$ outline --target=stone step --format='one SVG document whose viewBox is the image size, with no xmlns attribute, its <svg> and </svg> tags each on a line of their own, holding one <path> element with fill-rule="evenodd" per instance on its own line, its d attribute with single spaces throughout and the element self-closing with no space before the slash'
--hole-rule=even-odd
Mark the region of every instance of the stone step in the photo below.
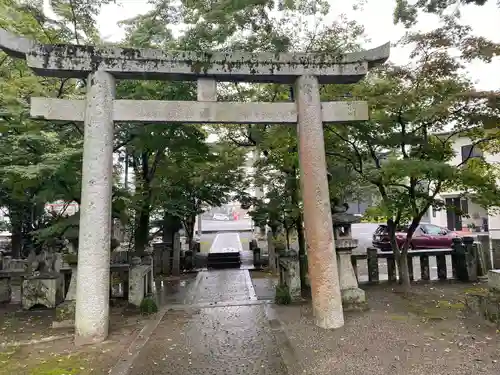
<svg viewBox="0 0 500 375">
<path fill-rule="evenodd" d="M 207 261 L 207 268 L 215 268 L 219 269 L 228 268 L 239 268 L 241 264 L 241 258 L 239 252 L 226 252 L 222 253 L 212 253 L 208 254 Z"/>
</svg>

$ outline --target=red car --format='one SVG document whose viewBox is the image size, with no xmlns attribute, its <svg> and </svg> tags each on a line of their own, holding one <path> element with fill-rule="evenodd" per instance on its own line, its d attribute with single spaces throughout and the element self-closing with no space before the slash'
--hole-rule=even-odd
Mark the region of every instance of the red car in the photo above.
<svg viewBox="0 0 500 375">
<path fill-rule="evenodd" d="M 452 244 L 452 238 L 460 236 L 456 233 L 445 228 L 430 224 L 420 224 L 413 235 L 410 244 L 410 250 L 425 249 L 450 248 Z M 383 251 L 392 251 L 386 225 L 380 225 L 376 230 L 373 236 L 373 246 Z M 406 237 L 406 228 L 397 232 L 396 233 L 397 242 L 400 248 L 404 244 Z"/>
</svg>

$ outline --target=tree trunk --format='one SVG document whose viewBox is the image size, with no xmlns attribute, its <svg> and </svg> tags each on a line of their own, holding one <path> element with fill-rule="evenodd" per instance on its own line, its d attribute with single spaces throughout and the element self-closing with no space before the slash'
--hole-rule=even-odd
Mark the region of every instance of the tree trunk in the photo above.
<svg viewBox="0 0 500 375">
<path fill-rule="evenodd" d="M 299 263 L 300 275 L 301 285 L 304 290 L 307 281 L 308 267 L 306 249 L 305 239 L 302 214 L 300 214 L 298 219 L 296 220 L 295 224 L 297 231 L 298 242 L 299 248 Z"/>
<path fill-rule="evenodd" d="M 150 217 L 149 200 L 140 207 L 140 211 L 137 213 L 136 222 L 136 229 L 134 235 L 134 249 L 137 256 L 142 256 L 145 254 L 145 250 L 149 242 L 149 227 Z"/>
<path fill-rule="evenodd" d="M 21 258 L 23 246 L 22 247 L 23 237 L 23 214 L 16 209 L 11 207 L 10 209 L 11 233 L 11 238 L 12 258 L 16 259 Z"/>
<path fill-rule="evenodd" d="M 308 269 L 305 238 L 303 223 L 303 216 L 301 212 L 295 220 L 295 225 L 297 232 L 299 251 L 299 260 L 300 278 L 302 289 L 306 286 L 307 277 Z M 293 173 L 288 175 L 288 179 L 290 187 L 291 193 L 291 201 L 293 206 L 299 206 L 299 191 L 298 176 L 298 172 L 296 167 L 293 168 Z"/>
<path fill-rule="evenodd" d="M 181 227 L 181 221 L 178 217 L 170 215 L 165 211 L 162 224 L 162 241 L 166 243 L 173 243 L 174 239 L 175 233 L 177 233 Z"/>
<path fill-rule="evenodd" d="M 194 231 L 195 227 L 196 215 L 190 215 L 184 222 L 185 229 L 187 241 L 189 245 L 189 250 L 193 250 L 194 244 L 193 246 Z"/>
<path fill-rule="evenodd" d="M 284 226 L 285 231 L 285 235 L 286 241 L 287 251 L 291 250 L 290 241 L 289 235 L 290 236 L 289 232 L 289 228 L 286 226 Z"/>
<path fill-rule="evenodd" d="M 410 280 L 407 251 L 403 251 L 400 258 L 399 265 L 398 270 L 399 268 L 400 283 L 403 290 L 404 291 L 409 291 L 411 286 Z"/>
<path fill-rule="evenodd" d="M 399 247 L 396 238 L 396 229 L 398 223 L 395 223 L 392 219 L 387 222 L 391 246 L 394 255 L 398 270 L 398 280 L 402 288 L 403 292 L 407 292 L 411 287 L 411 283 L 409 271 L 408 256 L 408 250 L 410 246 L 411 239 L 419 223 L 419 220 L 414 219 L 408 229 L 406 239 L 401 249 Z"/>
<path fill-rule="evenodd" d="M 397 267 L 398 273 L 398 282 L 402 283 L 400 282 L 403 280 L 403 276 L 401 264 L 401 252 L 397 243 L 396 238 L 390 235 L 390 239 L 391 249 L 392 249 Z"/>
</svg>

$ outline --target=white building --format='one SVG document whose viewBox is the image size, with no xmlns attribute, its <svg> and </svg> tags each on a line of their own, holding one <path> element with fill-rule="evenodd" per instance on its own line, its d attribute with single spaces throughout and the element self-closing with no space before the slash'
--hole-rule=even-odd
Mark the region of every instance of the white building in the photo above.
<svg viewBox="0 0 500 375">
<path fill-rule="evenodd" d="M 463 191 L 456 190 L 452 191 L 441 192 L 437 197 L 444 200 L 449 205 L 460 207 L 463 213 L 469 216 L 468 218 L 456 214 L 452 209 L 442 210 L 435 210 L 431 209 L 429 214 L 431 223 L 437 225 L 453 230 L 473 230 L 471 227 L 481 228 L 482 231 L 489 231 L 492 238 L 500 238 L 500 215 L 490 213 L 482 207 L 474 203 L 469 199 L 463 196 Z M 477 147 L 475 147 L 471 150 L 473 143 L 469 137 L 457 136 L 454 139 L 453 148 L 455 152 L 455 157 L 449 162 L 457 166 L 470 156 L 471 158 L 478 157 L 483 157 L 488 163 L 495 164 L 500 164 L 500 154 L 484 152 Z"/>
</svg>

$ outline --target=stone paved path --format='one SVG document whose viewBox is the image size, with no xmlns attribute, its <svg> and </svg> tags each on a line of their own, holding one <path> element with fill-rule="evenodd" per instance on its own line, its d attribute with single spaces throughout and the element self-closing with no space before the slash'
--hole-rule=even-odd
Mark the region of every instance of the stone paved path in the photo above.
<svg viewBox="0 0 500 375">
<path fill-rule="evenodd" d="M 160 324 L 134 362 L 130 375 L 146 375 L 150 374 L 165 375 L 202 375 L 209 374 L 220 375 L 224 374 L 233 375 L 243 374 L 262 375 L 285 375 L 286 371 L 265 312 L 265 306 L 257 302 L 248 270 L 220 270 L 199 272 L 190 301 L 191 305 L 182 310 L 173 310 L 166 313 Z M 239 237 L 229 234 L 218 234 L 220 246 L 240 248 Z"/>
<path fill-rule="evenodd" d="M 243 252 L 243 249 L 239 233 L 235 232 L 233 233 L 218 233 L 215 237 L 209 251 L 211 253 L 239 252 Z"/>
</svg>

